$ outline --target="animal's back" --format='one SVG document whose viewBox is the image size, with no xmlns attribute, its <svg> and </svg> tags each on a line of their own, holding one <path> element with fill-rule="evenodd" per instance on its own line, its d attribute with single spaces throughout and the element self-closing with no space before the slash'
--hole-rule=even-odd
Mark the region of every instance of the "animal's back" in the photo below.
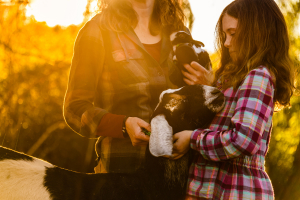
<svg viewBox="0 0 300 200">
<path fill-rule="evenodd" d="M 46 167 L 54 167 L 49 163 L 14 152 L 1 147 L 0 150 L 0 184 L 0 199 L 7 200 L 51 200 L 50 195 L 46 188 L 44 187 L 43 182 L 45 174 Z M 10 156 L 11 159 L 6 158 L 6 156 Z"/>
<path fill-rule="evenodd" d="M 143 182 L 138 174 L 88 174 L 76 172 L 61 168 L 41 160 L 10 149 L 5 148 L 0 146 L 0 200 L 96 200 L 100 199 L 107 200 L 129 200 L 152 199 L 150 198 L 144 199 L 147 195 L 146 187 L 143 187 Z"/>
</svg>

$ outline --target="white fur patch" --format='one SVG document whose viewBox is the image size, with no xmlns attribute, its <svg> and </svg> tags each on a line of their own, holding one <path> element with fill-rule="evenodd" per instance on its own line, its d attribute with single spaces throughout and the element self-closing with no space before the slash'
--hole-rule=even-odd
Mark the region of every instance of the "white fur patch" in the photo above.
<svg viewBox="0 0 300 200">
<path fill-rule="evenodd" d="M 184 99 L 178 99 L 174 98 L 170 100 L 165 106 L 166 109 L 172 111 L 170 112 L 174 112 L 175 109 L 176 111 L 181 104 L 183 100 Z"/>
<path fill-rule="evenodd" d="M 160 105 L 164 94 L 169 93 L 173 93 L 180 90 L 182 87 L 178 89 L 168 89 L 164 91 L 160 94 L 159 101 L 159 102 L 154 110 L 156 110 L 159 105 Z"/>
<path fill-rule="evenodd" d="M 173 56 L 173 61 L 176 61 L 177 59 L 176 55 Z"/>
<path fill-rule="evenodd" d="M 173 46 L 173 52 L 177 51 L 176 50 L 176 46 L 174 44 Z"/>
<path fill-rule="evenodd" d="M 193 45 L 193 47 L 196 53 L 198 54 L 202 52 L 204 52 L 204 50 L 202 48 L 198 47 L 195 45 Z"/>
<path fill-rule="evenodd" d="M 170 41 L 173 42 L 176 37 L 177 32 L 175 32 L 171 34 L 170 37 Z"/>
<path fill-rule="evenodd" d="M 170 36 L 170 41 L 173 42 L 175 40 L 177 33 L 184 33 L 189 34 L 187 32 L 183 31 L 176 31 L 178 32 L 173 32 Z"/>
<path fill-rule="evenodd" d="M 11 200 L 50 200 L 50 193 L 46 189 L 43 184 L 44 180 L 46 167 L 50 168 L 54 166 L 49 163 L 45 162 L 38 159 L 34 159 L 34 161 L 18 160 L 11 160 L 8 159 L 0 161 L 0 199 Z"/>
<path fill-rule="evenodd" d="M 224 104 L 224 101 L 222 105 L 216 106 L 213 105 L 212 102 L 214 100 L 219 97 L 217 96 L 219 95 L 216 95 L 212 94 L 212 91 L 216 89 L 215 87 L 207 86 L 208 85 L 203 85 L 204 93 L 205 103 L 204 101 L 205 106 L 206 106 L 211 110 L 214 112 L 218 112 L 223 108 Z"/>
<path fill-rule="evenodd" d="M 164 115 L 158 115 L 152 119 L 151 122 L 151 132 L 149 144 L 149 148 L 152 155 L 157 157 L 166 155 L 170 156 L 172 155 L 173 143 L 173 130 L 171 126 L 168 123 Z"/>
<path fill-rule="evenodd" d="M 182 86 L 181 88 L 175 89 L 168 89 L 164 91 L 160 94 L 159 100 L 159 104 L 161 102 L 164 94 L 169 93 L 173 93 L 182 89 Z"/>
</svg>

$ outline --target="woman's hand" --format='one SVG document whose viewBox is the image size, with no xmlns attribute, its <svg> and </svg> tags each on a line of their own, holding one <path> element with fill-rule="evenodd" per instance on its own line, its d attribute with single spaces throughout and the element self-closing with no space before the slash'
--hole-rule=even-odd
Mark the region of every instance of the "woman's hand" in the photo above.
<svg viewBox="0 0 300 200">
<path fill-rule="evenodd" d="M 181 71 L 184 76 L 184 82 L 189 85 L 194 85 L 198 84 L 207 85 L 211 86 L 214 79 L 213 71 L 212 70 L 208 70 L 206 69 L 198 63 L 194 61 L 190 64 L 192 65 L 186 64 L 184 64 L 185 70 L 186 68 L 187 72 L 183 71 Z"/>
<path fill-rule="evenodd" d="M 129 117 L 126 121 L 125 126 L 132 143 L 133 146 L 144 146 L 148 144 L 149 140 L 149 136 L 145 135 L 142 131 L 142 127 L 146 129 L 151 132 L 151 129 L 150 124 L 139 118 L 135 117 Z"/>
<path fill-rule="evenodd" d="M 193 131 L 183 131 L 176 133 L 173 137 L 173 151 L 171 159 L 178 159 L 182 157 L 183 155 L 187 153 L 190 147 L 190 138 Z"/>
</svg>

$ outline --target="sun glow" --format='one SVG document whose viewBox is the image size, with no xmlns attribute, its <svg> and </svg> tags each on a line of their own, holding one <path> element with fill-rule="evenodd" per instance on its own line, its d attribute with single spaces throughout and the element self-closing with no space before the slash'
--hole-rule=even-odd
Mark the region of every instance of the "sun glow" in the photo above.
<svg viewBox="0 0 300 200">
<path fill-rule="evenodd" d="M 204 43 L 205 45 L 204 49 L 208 50 L 210 52 L 214 52 L 215 27 L 219 17 L 222 11 L 227 5 L 233 1 L 234 0 L 215 0 L 209 1 L 193 0 L 189 0 L 193 14 L 194 14 L 195 19 L 192 31 L 193 38 L 200 41 Z"/>
<path fill-rule="evenodd" d="M 77 25 L 83 22 L 84 18 L 84 14 L 88 0 L 32 0 L 30 4 L 26 8 L 26 16 L 34 16 L 37 21 L 45 21 L 48 26 L 52 27 L 57 25 L 66 26 L 73 24 Z M 210 52 L 214 52 L 214 41 L 215 35 L 214 36 L 215 26 L 222 11 L 227 5 L 234 0 L 213 0 L 209 1 L 199 0 L 189 0 L 195 19 L 193 28 L 192 33 L 194 39 L 201 41 L 205 44 L 205 49 Z M 94 12 L 97 5 L 97 0 L 91 0 L 90 11 Z"/>
<path fill-rule="evenodd" d="M 66 26 L 73 24 L 77 25 L 83 22 L 84 17 L 83 14 L 85 11 L 87 3 L 87 0 L 33 0 L 27 7 L 26 15 L 29 16 L 33 15 L 37 21 L 45 21 L 48 26 L 52 27 L 57 25 Z M 195 19 L 194 26 L 192 32 L 194 39 L 202 41 L 206 45 L 205 49 L 210 52 L 214 52 L 214 31 L 216 23 L 221 12 L 226 5 L 227 5 L 234 0 L 215 0 L 211 1 L 193 0 L 189 0 Z M 92 12 L 94 11 L 97 4 L 97 0 L 92 0 L 90 7 Z"/>
<path fill-rule="evenodd" d="M 87 1 L 83 0 L 34 0 L 25 8 L 27 9 L 26 16 L 30 16 L 33 15 L 37 21 L 44 21 L 46 22 L 48 26 L 52 27 L 58 25 L 64 26 L 68 26 L 72 24 L 76 25 L 82 23 L 82 22 L 84 18 L 83 14 L 85 11 Z"/>
</svg>

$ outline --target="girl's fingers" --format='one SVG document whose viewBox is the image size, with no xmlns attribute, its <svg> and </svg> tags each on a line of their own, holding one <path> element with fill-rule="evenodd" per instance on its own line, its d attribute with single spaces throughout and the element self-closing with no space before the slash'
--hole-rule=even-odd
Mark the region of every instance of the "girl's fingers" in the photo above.
<svg viewBox="0 0 300 200">
<path fill-rule="evenodd" d="M 211 82 L 212 84 L 214 78 L 212 70 L 208 70 L 198 63 L 193 61 L 190 66 L 189 64 L 184 64 L 184 66 L 187 71 L 181 71 L 184 76 L 187 80 L 184 80 L 186 84 L 191 85 L 200 84 L 207 85 L 211 85 Z"/>
<path fill-rule="evenodd" d="M 192 74 L 193 75 L 197 74 L 197 71 L 192 67 L 188 64 L 184 64 L 184 66 L 188 73 Z"/>
<path fill-rule="evenodd" d="M 183 77 L 184 82 L 188 85 L 195 85 L 195 82 L 188 80 L 190 79 L 184 78 Z"/>
<path fill-rule="evenodd" d="M 180 133 L 182 132 L 177 132 L 179 133 L 175 133 L 173 136 L 173 142 L 179 139 L 180 137 Z"/>
<path fill-rule="evenodd" d="M 184 81 L 189 85 L 195 85 L 198 81 L 197 77 L 193 76 L 195 75 L 190 74 L 187 72 L 181 71 L 185 78 L 183 78 L 187 80 L 188 81 Z"/>
<path fill-rule="evenodd" d="M 206 68 L 205 68 L 201 65 L 198 63 L 194 61 L 193 61 L 190 66 L 196 71 L 203 73 L 207 72 Z"/>
<path fill-rule="evenodd" d="M 181 73 L 188 79 L 192 81 L 195 79 L 195 76 L 187 72 L 182 70 Z"/>
</svg>

